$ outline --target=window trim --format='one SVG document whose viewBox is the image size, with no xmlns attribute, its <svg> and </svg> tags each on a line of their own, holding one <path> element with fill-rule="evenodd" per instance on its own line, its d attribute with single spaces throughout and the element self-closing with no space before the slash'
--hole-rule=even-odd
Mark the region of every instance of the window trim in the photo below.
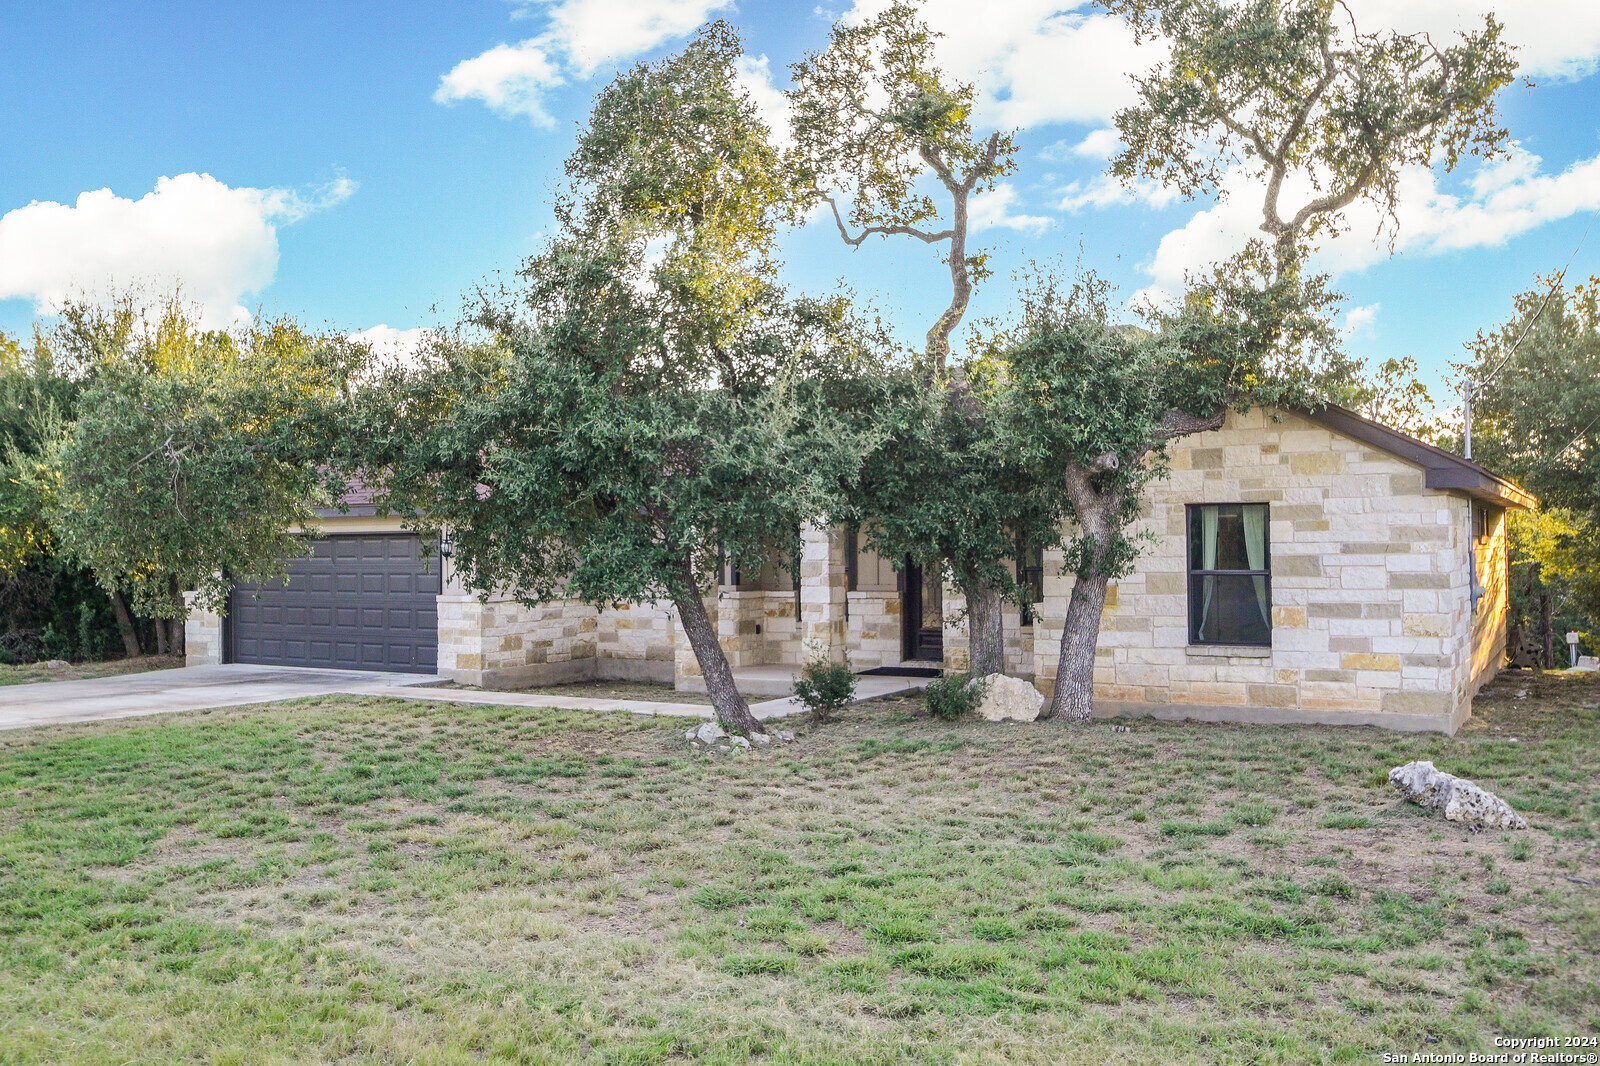
<svg viewBox="0 0 1600 1066">
<path fill-rule="evenodd" d="M 1185 626 L 1188 647 L 1202 647 L 1272 648 L 1273 625 L 1271 620 L 1272 600 L 1272 581 L 1271 570 L 1272 548 L 1270 503 L 1235 501 L 1231 502 L 1194 503 L 1185 504 L 1185 524 L 1183 534 L 1183 550 L 1185 565 Z M 1266 620 L 1268 638 L 1263 642 L 1226 641 L 1199 639 L 1193 621 L 1194 579 L 1199 576 L 1263 577 L 1266 582 L 1268 616 Z M 1264 550 L 1267 567 L 1263 569 L 1225 570 L 1209 570 L 1197 569 L 1192 566 L 1191 543 L 1192 531 L 1196 513 L 1203 507 L 1233 507 L 1256 506 L 1266 508 L 1266 519 L 1263 523 Z"/>
</svg>

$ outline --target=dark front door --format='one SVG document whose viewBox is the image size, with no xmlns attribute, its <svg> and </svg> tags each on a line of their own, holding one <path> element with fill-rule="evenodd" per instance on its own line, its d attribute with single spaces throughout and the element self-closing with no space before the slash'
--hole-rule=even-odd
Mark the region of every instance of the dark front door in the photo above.
<svg viewBox="0 0 1600 1066">
<path fill-rule="evenodd" d="M 943 615 L 942 610 L 942 584 L 938 570 L 925 571 L 908 560 L 900 572 L 903 639 L 903 660 L 942 662 L 943 657 L 942 646 Z"/>
<path fill-rule="evenodd" d="M 424 560 L 419 537 L 409 534 L 333 535 L 313 541 L 312 555 L 291 561 L 287 580 L 259 585 L 237 584 L 231 592 L 228 625 L 229 661 L 254 664 L 435 673 L 437 660 L 437 598 L 440 588 L 438 559 Z"/>
</svg>

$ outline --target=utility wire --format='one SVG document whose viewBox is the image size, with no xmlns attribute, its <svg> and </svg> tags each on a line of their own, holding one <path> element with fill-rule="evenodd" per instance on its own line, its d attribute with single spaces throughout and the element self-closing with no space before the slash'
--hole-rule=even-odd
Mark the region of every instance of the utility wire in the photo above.
<svg viewBox="0 0 1600 1066">
<path fill-rule="evenodd" d="M 1554 292 L 1562 283 L 1577 255 L 1581 249 L 1595 220 L 1600 217 L 1600 208 L 1592 216 L 1572 254 L 1566 264 L 1553 281 L 1538 309 L 1527 323 L 1511 349 L 1489 374 L 1474 384 L 1487 386 L 1498 373 L 1514 355 L 1528 335 L 1552 297 Z"/>
</svg>

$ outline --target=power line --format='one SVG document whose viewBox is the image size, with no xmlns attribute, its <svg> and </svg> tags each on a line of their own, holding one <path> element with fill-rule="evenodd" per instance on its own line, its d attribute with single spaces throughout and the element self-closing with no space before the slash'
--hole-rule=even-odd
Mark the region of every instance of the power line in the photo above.
<svg viewBox="0 0 1600 1066">
<path fill-rule="evenodd" d="M 1472 460 L 1472 398 L 1475 384 L 1487 386 L 1516 353 L 1529 334 L 1557 289 L 1562 283 L 1582 247 L 1596 219 L 1600 217 L 1600 209 L 1596 209 L 1567 262 L 1551 283 L 1539 307 L 1529 319 L 1520 335 L 1505 356 L 1481 382 L 1476 382 L 1470 377 L 1465 378 L 1463 385 L 1463 429 L 1464 457 Z"/>
</svg>

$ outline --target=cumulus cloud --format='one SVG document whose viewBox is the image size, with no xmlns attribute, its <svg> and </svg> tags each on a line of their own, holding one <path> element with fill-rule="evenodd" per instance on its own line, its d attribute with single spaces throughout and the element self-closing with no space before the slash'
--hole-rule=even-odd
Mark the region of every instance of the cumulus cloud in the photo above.
<svg viewBox="0 0 1600 1066">
<path fill-rule="evenodd" d="M 544 107 L 543 98 L 545 91 L 565 83 L 558 67 L 539 40 L 528 40 L 514 46 L 501 44 L 457 65 L 442 77 L 433 97 L 436 102 L 450 104 L 465 100 L 478 99 L 495 112 L 504 116 L 525 115 L 541 126 L 553 126 L 553 120 Z"/>
<path fill-rule="evenodd" d="M 430 336 L 430 331 L 424 328 L 399 329 L 385 324 L 378 325 L 349 335 L 351 341 L 367 345 L 380 364 L 392 366 L 412 364 L 416 362 Z"/>
<path fill-rule="evenodd" d="M 731 5 L 731 0 L 535 0 L 519 4 L 514 18 L 546 17 L 546 31 L 513 45 L 502 43 L 460 63 L 442 76 L 433 100 L 445 104 L 477 99 L 502 116 L 526 116 L 543 127 L 553 124 L 544 102 L 547 91 L 567 84 L 569 79 L 586 80 L 607 63 L 632 58 L 691 32 L 710 15 Z"/>
<path fill-rule="evenodd" d="M 158 179 L 154 190 L 135 200 L 117 196 L 110 188 L 84 192 L 71 205 L 39 200 L 0 216 L 0 298 L 29 298 L 39 314 L 53 314 L 67 297 L 101 298 L 119 286 L 153 284 L 161 288 L 180 287 L 186 299 L 196 304 L 207 327 L 226 326 L 250 317 L 240 300 L 272 282 L 278 262 L 277 224 L 291 224 L 348 198 L 358 186 L 345 177 L 308 195 L 285 189 L 232 188 L 208 174 L 190 173 Z"/>
<path fill-rule="evenodd" d="M 1519 47 L 1517 57 L 1524 72 L 1536 77 L 1577 78 L 1593 73 L 1600 58 L 1600 9 L 1590 0 L 1528 0 L 1518 3 L 1506 3 L 1502 0 L 1347 0 L 1358 26 L 1364 30 L 1390 28 L 1404 33 L 1428 31 L 1438 39 L 1458 31 L 1482 27 L 1484 16 L 1492 11 L 1504 25 L 1505 40 Z"/>
<path fill-rule="evenodd" d="M 978 5 L 966 0 L 927 0 L 921 11 L 930 28 L 945 35 L 938 45 L 939 58 L 951 75 L 975 84 L 983 95 L 981 119 L 999 127 L 1027 127 L 1066 122 L 1108 125 L 1117 110 L 1136 101 L 1130 75 L 1147 70 L 1166 54 L 1159 44 L 1135 45 L 1132 33 L 1120 19 L 1096 11 L 1088 1 L 1062 3 L 1057 0 L 996 0 Z M 855 24 L 874 16 L 889 6 L 889 0 L 858 0 L 844 18 Z"/>
<path fill-rule="evenodd" d="M 1381 308 L 1381 302 L 1353 307 L 1346 312 L 1341 332 L 1344 337 L 1351 338 L 1372 332 L 1375 326 L 1377 315 Z"/>
<path fill-rule="evenodd" d="M 763 54 L 759 58 L 743 57 L 738 61 L 736 81 L 749 95 L 761 117 L 771 130 L 773 143 L 781 148 L 787 148 L 793 143 L 788 120 L 788 106 L 783 91 L 774 85 L 768 57 Z"/>
<path fill-rule="evenodd" d="M 1600 156 L 1576 162 L 1558 174 L 1545 173 L 1539 156 L 1515 148 L 1508 157 L 1485 165 L 1467 179 L 1459 193 L 1445 190 L 1434 172 L 1416 166 L 1402 172 L 1398 192 L 1398 226 L 1393 231 L 1393 252 L 1428 255 L 1499 244 L 1544 224 L 1600 208 Z M 1142 295 L 1158 298 L 1181 288 L 1185 274 L 1226 258 L 1259 233 L 1259 184 L 1242 170 L 1232 171 L 1223 182 L 1224 199 L 1213 207 L 1197 212 L 1186 225 L 1163 236 L 1148 270 L 1155 284 Z M 1374 205 L 1362 200 L 1348 210 L 1348 232 L 1326 242 L 1317 255 L 1317 266 L 1336 275 L 1359 271 L 1391 255 L 1388 224 Z M 1286 185 L 1285 205 L 1298 204 L 1311 195 L 1310 186 L 1300 182 Z"/>
<path fill-rule="evenodd" d="M 1140 203 L 1159 209 L 1174 203 L 1180 196 L 1175 189 L 1152 181 L 1138 180 L 1129 186 L 1103 172 L 1086 181 L 1073 181 L 1062 188 L 1058 209 L 1073 213 L 1089 208 L 1097 208 Z"/>
<path fill-rule="evenodd" d="M 974 196 L 970 204 L 969 216 L 970 230 L 975 233 L 994 228 L 1007 228 L 1020 231 L 1039 232 L 1048 227 L 1052 220 L 1046 217 L 1030 215 L 1015 210 L 1018 199 L 1016 191 L 1010 183 L 1002 182 L 987 192 Z"/>
</svg>

